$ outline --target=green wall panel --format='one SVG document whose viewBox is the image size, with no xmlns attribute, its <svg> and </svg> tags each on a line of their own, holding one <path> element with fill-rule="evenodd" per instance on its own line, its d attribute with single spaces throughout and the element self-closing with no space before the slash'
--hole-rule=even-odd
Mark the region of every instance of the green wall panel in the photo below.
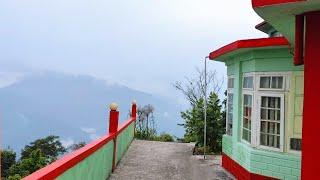
<svg viewBox="0 0 320 180">
<path fill-rule="evenodd" d="M 112 170 L 113 151 L 114 145 L 113 141 L 112 140 L 106 144 L 101 148 L 83 160 L 79 163 L 62 174 L 56 179 L 61 180 L 68 180 L 72 179 L 81 180 L 87 180 L 91 179 L 98 180 L 104 180 L 108 178 Z"/>
<path fill-rule="evenodd" d="M 122 157 L 125 153 L 132 141 L 134 137 L 134 123 L 133 121 L 130 125 L 117 136 L 117 142 L 116 140 L 117 145 L 116 163 L 118 163 L 121 159 Z"/>
</svg>

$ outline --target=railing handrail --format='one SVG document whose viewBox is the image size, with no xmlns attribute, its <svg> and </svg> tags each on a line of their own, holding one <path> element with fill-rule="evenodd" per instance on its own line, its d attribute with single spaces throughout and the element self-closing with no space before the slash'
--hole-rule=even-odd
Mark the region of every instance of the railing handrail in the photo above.
<svg viewBox="0 0 320 180">
<path fill-rule="evenodd" d="M 52 163 L 25 177 L 24 180 L 46 179 L 53 179 L 57 177 L 89 156 L 108 143 L 115 138 L 132 123 L 136 120 L 136 115 L 132 115 L 134 116 L 128 119 L 119 127 L 118 127 L 116 132 L 114 133 L 109 133 L 96 140 L 93 141 L 83 147 L 79 149 L 69 153 L 61 158 Z M 134 108 L 136 108 L 135 104 L 134 103 Z"/>
</svg>

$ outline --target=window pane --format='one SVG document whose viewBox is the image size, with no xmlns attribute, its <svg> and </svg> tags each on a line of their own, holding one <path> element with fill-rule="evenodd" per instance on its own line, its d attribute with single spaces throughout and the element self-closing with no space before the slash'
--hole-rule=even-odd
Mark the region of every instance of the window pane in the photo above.
<svg viewBox="0 0 320 180">
<path fill-rule="evenodd" d="M 229 78 L 228 81 L 228 88 L 234 88 L 234 78 Z"/>
<path fill-rule="evenodd" d="M 252 106 L 252 95 L 244 94 L 243 97 L 243 107 L 242 130 L 243 131 L 242 135 L 242 139 L 247 140 L 245 141 L 251 142 L 251 124 Z"/>
<path fill-rule="evenodd" d="M 268 97 L 262 97 L 261 107 L 268 107 Z"/>
<path fill-rule="evenodd" d="M 260 131 L 264 133 L 268 132 L 267 131 L 267 122 L 263 121 L 261 123 Z"/>
<path fill-rule="evenodd" d="M 290 149 L 294 150 L 301 151 L 301 139 L 297 138 L 290 138 Z"/>
<path fill-rule="evenodd" d="M 270 88 L 270 77 L 260 77 L 260 88 Z"/>
<path fill-rule="evenodd" d="M 233 117 L 233 95 L 232 93 L 228 93 L 227 108 L 227 117 L 226 130 L 226 134 L 227 134 L 231 136 L 232 134 Z"/>
<path fill-rule="evenodd" d="M 243 80 L 243 88 L 253 88 L 253 77 L 251 76 L 247 76 L 249 77 L 244 77 Z"/>
<path fill-rule="evenodd" d="M 272 84 L 271 88 L 278 89 L 282 89 L 283 83 L 283 77 L 281 76 L 274 76 L 276 77 L 272 77 L 272 82 L 271 86 Z"/>
<path fill-rule="evenodd" d="M 266 146 L 277 148 L 280 148 L 280 126 L 281 126 L 280 122 L 281 114 L 282 110 L 280 105 L 281 103 L 281 97 L 263 96 L 261 97 L 260 118 L 260 144 Z"/>
</svg>

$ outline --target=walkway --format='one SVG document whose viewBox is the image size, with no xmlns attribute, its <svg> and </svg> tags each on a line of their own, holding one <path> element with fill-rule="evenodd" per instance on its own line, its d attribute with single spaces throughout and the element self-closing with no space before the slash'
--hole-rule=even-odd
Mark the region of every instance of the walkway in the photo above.
<svg viewBox="0 0 320 180">
<path fill-rule="evenodd" d="M 130 146 L 126 154 L 120 162 L 115 171 L 110 177 L 110 180 L 183 180 L 230 180 L 235 179 L 220 166 L 221 158 L 220 156 L 209 156 L 207 160 L 203 161 L 203 156 L 192 156 L 192 150 L 193 146 L 191 144 L 181 143 L 160 142 L 148 141 L 134 140 Z"/>
</svg>

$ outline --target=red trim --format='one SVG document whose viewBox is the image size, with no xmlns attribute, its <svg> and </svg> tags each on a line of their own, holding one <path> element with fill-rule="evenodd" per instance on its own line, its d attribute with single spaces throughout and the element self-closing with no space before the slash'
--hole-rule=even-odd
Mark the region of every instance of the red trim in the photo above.
<svg viewBox="0 0 320 180">
<path fill-rule="evenodd" d="M 252 0 L 252 4 L 253 8 L 257 8 L 265 6 L 268 6 L 277 5 L 291 3 L 295 3 L 303 1 L 307 1 L 305 0 Z"/>
<path fill-rule="evenodd" d="M 319 37 L 320 26 L 319 22 L 320 16 L 320 11 L 306 14 L 305 50 L 304 71 L 304 100 L 303 109 L 302 132 L 302 155 L 301 180 L 320 179 L 319 166 L 317 165 L 320 160 L 319 152 L 320 144 L 318 139 L 320 126 L 319 115 L 318 117 L 320 106 L 320 94 L 319 96 L 320 88 L 319 77 L 320 73 L 319 69 L 320 65 L 320 53 L 320 35 Z"/>
<path fill-rule="evenodd" d="M 68 154 L 62 158 L 47 166 L 43 168 L 24 178 L 24 180 L 33 180 L 37 179 L 44 180 L 53 179 L 57 177 L 61 174 L 81 161 L 90 155 L 113 139 L 115 136 L 115 134 L 108 134 L 92 142 L 80 149 Z"/>
<path fill-rule="evenodd" d="M 295 21 L 295 41 L 294 58 L 294 65 L 300 65 L 304 64 L 304 44 L 304 15 L 297 15 Z"/>
<path fill-rule="evenodd" d="M 241 180 L 276 180 L 276 178 L 269 177 L 257 174 L 251 173 L 235 161 L 228 156 L 226 154 L 222 153 L 222 166 L 231 173 L 238 179 Z"/>
<path fill-rule="evenodd" d="M 100 148 L 115 138 L 117 134 L 118 134 L 131 124 L 131 123 L 135 121 L 135 118 L 130 118 L 119 128 L 117 133 L 108 134 L 88 144 L 80 149 L 66 155 L 60 159 L 49 165 L 39 170 L 24 178 L 24 180 L 49 180 L 54 179 L 84 159 L 92 154 Z"/>
<path fill-rule="evenodd" d="M 212 60 L 221 56 L 239 49 L 250 48 L 257 48 L 273 46 L 288 46 L 289 44 L 289 42 L 283 37 L 274 37 L 270 38 L 266 38 L 254 39 L 240 40 L 227 45 L 217 50 L 210 53 L 209 58 Z"/>
<path fill-rule="evenodd" d="M 125 128 L 126 130 L 126 126 L 127 127 L 133 122 L 137 119 L 133 117 L 129 119 L 128 119 L 126 123 L 122 124 L 119 128 L 118 126 L 118 130 L 117 134 L 120 134 Z"/>
</svg>

